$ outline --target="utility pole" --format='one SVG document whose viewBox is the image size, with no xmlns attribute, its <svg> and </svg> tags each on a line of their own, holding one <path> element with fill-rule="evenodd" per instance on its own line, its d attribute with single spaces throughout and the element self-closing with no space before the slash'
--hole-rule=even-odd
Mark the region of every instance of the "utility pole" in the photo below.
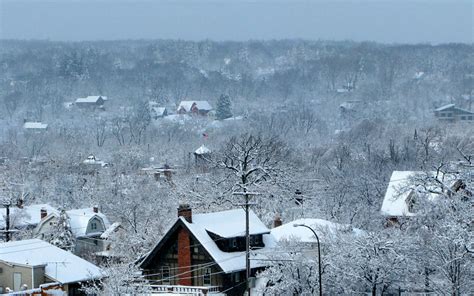
<svg viewBox="0 0 474 296">
<path fill-rule="evenodd" d="M 245 210 L 245 226 L 246 248 L 245 254 L 246 270 L 246 281 L 247 287 L 246 285 L 247 296 L 250 296 L 251 292 L 251 287 L 250 282 L 251 276 L 250 253 L 250 221 L 249 216 L 250 206 L 253 205 L 250 201 L 251 195 L 259 195 L 255 192 L 249 192 L 244 188 L 243 192 L 234 192 L 233 195 L 243 195 L 245 199 L 245 203 L 241 204 Z"/>
<path fill-rule="evenodd" d="M 247 288 L 248 296 L 250 296 L 250 284 L 249 280 L 251 276 L 250 255 L 250 241 L 249 220 L 249 202 L 250 196 L 246 192 L 245 197 L 245 205 L 246 225 L 246 234 L 245 232 L 246 238 L 246 276 Z"/>
<path fill-rule="evenodd" d="M 11 201 L 8 200 L 3 202 L 3 204 L 4 208 L 5 206 L 6 212 L 5 231 L 4 230 L 5 236 L 5 240 L 6 242 L 10 241 L 10 211 Z"/>
</svg>

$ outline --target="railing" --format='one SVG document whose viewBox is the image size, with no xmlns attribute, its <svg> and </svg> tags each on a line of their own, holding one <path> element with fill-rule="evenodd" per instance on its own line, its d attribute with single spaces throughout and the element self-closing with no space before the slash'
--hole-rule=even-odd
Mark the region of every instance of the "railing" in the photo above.
<svg viewBox="0 0 474 296">
<path fill-rule="evenodd" d="M 192 286 L 170 285 L 149 285 L 153 290 L 153 292 L 158 293 L 172 293 L 184 295 L 188 295 L 197 296 L 213 294 L 219 293 L 219 286 Z"/>
</svg>

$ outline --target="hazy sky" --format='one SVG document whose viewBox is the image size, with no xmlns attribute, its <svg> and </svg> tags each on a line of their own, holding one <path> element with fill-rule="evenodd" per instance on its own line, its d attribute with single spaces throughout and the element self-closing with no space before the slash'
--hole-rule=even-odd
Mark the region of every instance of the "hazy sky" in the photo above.
<svg viewBox="0 0 474 296">
<path fill-rule="evenodd" d="M 286 1 L 256 0 L 174 0 L 137 0 L 114 0 L 58 0 L 54 1 L 34 0 L 0 0 L 0 38 L 7 39 L 96 40 L 165 38 L 199 40 L 203 39 L 224 40 L 269 39 L 295 38 L 337 40 L 353 39 L 358 41 L 365 40 L 392 43 L 416 43 L 473 42 L 473 0 L 345 0 L 290 0 Z"/>
</svg>

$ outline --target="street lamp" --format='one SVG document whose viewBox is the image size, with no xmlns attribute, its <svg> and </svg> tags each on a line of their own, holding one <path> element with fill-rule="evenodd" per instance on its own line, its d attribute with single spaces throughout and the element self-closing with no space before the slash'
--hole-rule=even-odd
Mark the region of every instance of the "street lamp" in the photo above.
<svg viewBox="0 0 474 296">
<path fill-rule="evenodd" d="M 319 238 L 314 229 L 304 224 L 294 224 L 293 227 L 305 227 L 312 231 L 315 236 L 317 240 L 318 250 L 318 264 L 319 282 L 319 295 L 322 296 L 322 279 L 321 281 L 322 275 L 321 264 L 321 260 L 320 243 Z"/>
</svg>

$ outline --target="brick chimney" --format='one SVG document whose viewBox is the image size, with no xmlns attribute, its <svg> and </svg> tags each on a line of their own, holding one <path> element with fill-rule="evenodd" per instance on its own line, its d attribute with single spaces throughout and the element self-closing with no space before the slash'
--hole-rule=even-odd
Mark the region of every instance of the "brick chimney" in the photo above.
<svg viewBox="0 0 474 296">
<path fill-rule="evenodd" d="M 187 229 L 182 227 L 178 233 L 178 270 L 179 274 L 178 279 L 178 285 L 191 286 L 192 284 L 192 277 L 191 264 L 192 266 L 191 253 L 190 236 Z"/>
<path fill-rule="evenodd" d="M 40 211 L 40 218 L 42 219 L 46 217 L 47 216 L 47 212 L 46 208 L 41 208 Z"/>
<path fill-rule="evenodd" d="M 93 212 L 95 213 L 99 213 L 99 208 L 96 204 L 94 207 L 93 205 Z"/>
<path fill-rule="evenodd" d="M 191 256 L 191 241 L 189 232 L 186 228 L 181 227 L 178 233 L 178 273 L 179 271 L 178 283 L 179 285 L 192 286 L 192 274 L 191 267 L 192 263 Z M 192 210 L 189 204 L 180 204 L 178 208 L 178 217 L 184 217 L 187 222 L 192 223 Z"/>
<path fill-rule="evenodd" d="M 187 222 L 192 223 L 192 210 L 189 204 L 180 204 L 178 208 L 178 217 L 184 217 Z"/>
<path fill-rule="evenodd" d="M 278 227 L 282 225 L 282 221 L 280 215 L 277 213 L 275 216 L 273 223 L 273 228 L 274 228 Z"/>
</svg>

